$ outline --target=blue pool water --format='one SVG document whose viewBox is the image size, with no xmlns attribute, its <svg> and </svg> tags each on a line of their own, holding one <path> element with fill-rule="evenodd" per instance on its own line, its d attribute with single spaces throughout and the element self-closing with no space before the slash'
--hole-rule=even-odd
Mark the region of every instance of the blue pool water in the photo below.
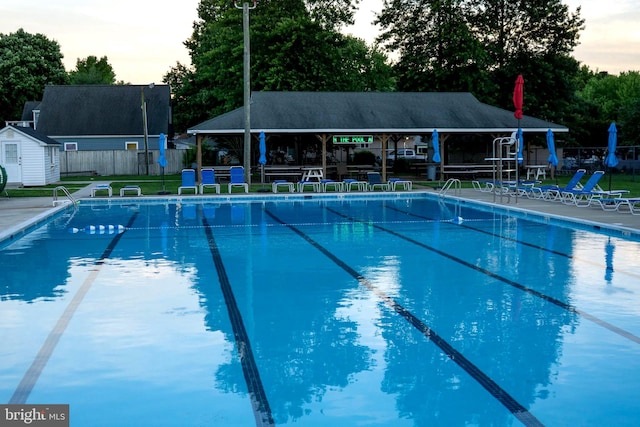
<svg viewBox="0 0 640 427">
<path fill-rule="evenodd" d="M 133 204 L 85 202 L 75 214 L 69 211 L 0 250 L 0 403 L 70 404 L 72 426 L 508 426 L 637 425 L 640 415 L 640 263 L 640 244 L 635 238 L 563 222 L 440 200 L 426 195 L 404 195 L 387 198 L 305 198 L 192 202 L 187 198 L 169 203 L 145 201 Z"/>
</svg>

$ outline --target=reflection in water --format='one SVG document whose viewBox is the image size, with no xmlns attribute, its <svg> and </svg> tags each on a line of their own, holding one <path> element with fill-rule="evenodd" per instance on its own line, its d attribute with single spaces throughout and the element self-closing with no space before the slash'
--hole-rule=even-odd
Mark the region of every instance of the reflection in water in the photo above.
<svg viewBox="0 0 640 427">
<path fill-rule="evenodd" d="M 231 410 L 242 413 L 240 425 L 252 418 L 246 380 L 212 255 L 212 247 L 203 230 L 202 216 L 207 218 L 247 333 L 276 425 L 482 425 L 511 426 L 518 421 L 460 365 L 350 274 L 351 269 L 418 318 L 521 404 L 547 424 L 555 424 L 542 403 L 565 403 L 557 378 L 566 364 L 567 345 L 576 353 L 576 340 L 589 342 L 591 354 L 607 354 L 584 331 L 587 325 L 611 341 L 610 332 L 523 289 L 531 289 L 560 301 L 590 309 L 601 300 L 606 287 L 633 290 L 634 257 L 627 254 L 638 244 L 586 234 L 598 247 L 598 256 L 586 250 L 585 233 L 556 226 L 502 217 L 492 212 L 472 211 L 465 205 L 444 209 L 439 203 L 424 199 L 387 201 L 260 203 L 114 206 L 100 211 L 79 211 L 70 224 L 54 223 L 0 252 L 0 266 L 5 272 L 0 290 L 0 304 L 59 300 L 102 254 L 114 236 L 67 233 L 66 228 L 100 222 L 119 224 L 135 210 L 140 215 L 115 248 L 78 314 L 77 322 L 89 325 L 82 338 L 66 339 L 53 355 L 86 354 L 105 362 L 106 371 L 67 367 L 59 371 L 83 376 L 83 383 L 94 390 L 112 384 L 114 392 L 105 399 L 124 406 L 115 382 L 136 379 L 140 387 L 167 401 L 178 395 L 193 399 L 198 388 L 197 408 L 216 406 L 222 415 Z M 632 314 L 633 297 L 620 301 L 612 293 L 606 303 Z M 455 208 L 465 220 L 461 225 L 439 220 Z M 637 362 L 628 362 L 612 369 L 637 370 Z M 15 374 L 4 372 L 3 383 L 16 383 Z M 39 269 L 32 271 L 26 260 L 38 260 Z M 154 371 L 146 370 L 142 360 L 153 360 Z M 91 405 L 76 403 L 73 408 L 80 413 Z M 84 401 L 70 393 L 69 400 Z M 592 409 L 580 403 L 581 412 Z"/>
</svg>

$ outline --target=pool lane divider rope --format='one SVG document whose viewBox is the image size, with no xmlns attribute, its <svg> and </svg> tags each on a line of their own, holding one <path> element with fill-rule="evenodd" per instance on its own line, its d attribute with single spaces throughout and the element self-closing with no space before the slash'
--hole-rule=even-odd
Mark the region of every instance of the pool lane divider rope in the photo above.
<svg viewBox="0 0 640 427">
<path fill-rule="evenodd" d="M 8 403 L 11 404 L 24 404 L 27 400 L 41 374 L 78 307 L 93 284 L 104 264 L 105 260 L 109 258 L 116 245 L 123 236 L 125 232 L 115 235 L 99 259 L 95 261 L 94 266 L 85 280 L 72 299 L 69 303 L 54 327 L 50 332 L 35 358 L 29 368 L 24 375 L 22 379 Z M 127 227 L 131 226 L 139 213 L 135 212 L 129 221 Z"/>
<path fill-rule="evenodd" d="M 463 260 L 459 258 L 390 229 L 372 223 L 373 227 L 435 253 L 495 279 L 522 291 L 551 303 L 565 310 L 578 315 L 622 337 L 640 345 L 640 337 L 624 329 L 614 325 L 574 306 L 529 287 L 502 276 L 494 272 Z M 327 210 L 343 218 L 358 222 L 369 223 L 356 218 L 352 218 L 338 211 L 328 208 Z M 560 255 L 564 255 L 558 252 L 552 251 L 550 252 Z M 470 230 L 481 231 L 471 227 Z M 565 257 L 571 257 L 568 255 L 564 254 Z M 517 243 L 522 243 L 515 240 L 513 240 Z M 495 237 L 503 237 L 499 235 Z"/>
<path fill-rule="evenodd" d="M 526 426 L 531 427 L 538 427 L 544 425 L 527 409 L 470 361 L 427 325 L 399 303 L 346 263 L 308 235 L 296 227 L 287 223 L 268 210 L 264 210 L 268 215 L 281 224 L 286 226 L 295 233 L 318 250 L 364 286 L 375 294 L 390 308 L 398 314 L 436 345 L 453 361 L 464 370 Z"/>
<path fill-rule="evenodd" d="M 257 427 L 270 427 L 275 425 L 270 407 L 260 376 L 243 320 L 239 309 L 218 247 L 211 228 L 203 216 L 203 222 L 209 246 L 217 273 L 235 338 L 237 349 L 243 372 L 250 396 Z"/>
</svg>

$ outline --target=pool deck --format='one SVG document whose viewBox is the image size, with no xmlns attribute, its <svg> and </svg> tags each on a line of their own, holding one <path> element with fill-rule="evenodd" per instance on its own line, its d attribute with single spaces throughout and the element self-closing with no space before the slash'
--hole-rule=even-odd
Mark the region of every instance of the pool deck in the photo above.
<svg viewBox="0 0 640 427">
<path fill-rule="evenodd" d="M 640 234 L 640 215 L 633 215 L 628 212 L 604 211 L 598 206 L 584 207 L 568 206 L 558 202 L 552 202 L 521 197 L 517 198 L 495 196 L 495 204 L 512 209 L 519 209 L 532 211 L 551 216 L 565 218 L 572 218 L 582 222 L 600 224 L 618 229 L 626 229 Z M 14 198 L 0 197 L 0 241 L 27 228 L 32 224 L 50 215 L 52 211 L 65 208 L 60 205 L 53 207 L 52 197 L 20 197 Z M 490 204 L 494 204 L 494 194 L 470 189 L 462 189 L 458 196 L 450 191 L 449 196 Z M 76 199 L 89 198 L 91 193 L 91 186 L 87 186 L 73 194 Z M 433 189 L 424 187 L 414 190 L 434 193 Z M 121 198 L 115 195 L 111 199 L 116 200 Z"/>
</svg>

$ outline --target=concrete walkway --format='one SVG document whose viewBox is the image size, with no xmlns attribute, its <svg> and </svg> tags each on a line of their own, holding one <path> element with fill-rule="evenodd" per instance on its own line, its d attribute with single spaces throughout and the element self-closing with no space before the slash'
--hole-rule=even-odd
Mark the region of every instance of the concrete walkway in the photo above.
<svg viewBox="0 0 640 427">
<path fill-rule="evenodd" d="M 491 193 L 486 193 L 471 189 L 462 189 L 458 195 L 451 190 L 447 197 L 459 198 L 465 200 L 472 200 L 491 205 L 496 204 L 511 209 L 532 211 L 558 218 L 575 219 L 579 221 L 628 231 L 634 234 L 640 234 L 640 215 L 632 215 L 627 212 L 615 212 L 604 211 L 599 207 L 593 206 L 584 208 L 564 205 L 560 203 L 519 197 L 519 198 L 495 196 Z M 64 205 L 53 206 L 52 197 L 18 197 L 12 198 L 0 197 L 0 241 L 20 233 L 34 223 L 39 222 L 58 210 L 65 209 Z M 92 183 L 72 195 L 76 199 L 89 198 L 91 194 L 91 187 L 109 181 Z M 424 188 L 416 190 L 434 193 L 433 189 Z M 118 195 L 114 195 L 112 199 L 119 199 Z"/>
</svg>

